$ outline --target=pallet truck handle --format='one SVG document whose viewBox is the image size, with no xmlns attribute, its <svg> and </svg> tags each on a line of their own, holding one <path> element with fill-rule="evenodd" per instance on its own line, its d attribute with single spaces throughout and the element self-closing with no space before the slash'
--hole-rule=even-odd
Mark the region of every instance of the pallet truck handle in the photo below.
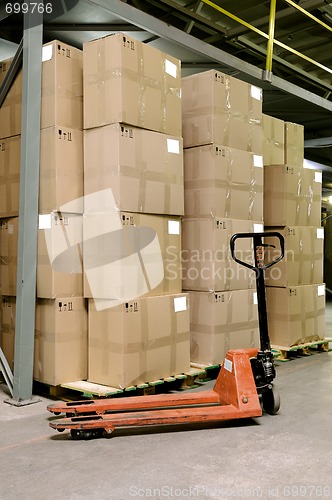
<svg viewBox="0 0 332 500">
<path fill-rule="evenodd" d="M 266 270 L 276 264 L 283 259 L 284 255 L 284 237 L 279 232 L 271 231 L 266 232 L 250 233 L 236 233 L 231 237 L 230 242 L 231 255 L 235 262 L 248 268 L 258 273 L 260 269 Z M 262 238 L 266 237 L 275 237 L 279 239 L 281 252 L 280 256 L 275 259 L 267 264 L 262 265 L 262 264 L 258 267 L 250 264 L 246 262 L 242 261 L 235 256 L 235 243 L 237 239 L 253 239 L 254 243 L 254 254 L 256 254 L 256 250 L 258 246 L 269 247 L 275 247 L 274 245 L 266 244 L 262 243 Z"/>
</svg>

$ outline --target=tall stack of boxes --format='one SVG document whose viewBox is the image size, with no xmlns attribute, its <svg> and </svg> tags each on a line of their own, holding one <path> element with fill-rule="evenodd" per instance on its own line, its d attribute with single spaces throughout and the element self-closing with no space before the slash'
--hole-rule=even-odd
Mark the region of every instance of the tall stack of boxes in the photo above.
<svg viewBox="0 0 332 500">
<path fill-rule="evenodd" d="M 88 381 L 118 387 L 126 387 L 181 373 L 189 369 L 189 311 L 188 294 L 182 293 L 181 278 L 181 217 L 183 213 L 183 147 L 181 133 L 181 61 L 120 33 L 86 43 L 83 48 L 84 94 L 84 211 L 83 225 L 84 295 L 89 302 Z"/>
<path fill-rule="evenodd" d="M 221 364 L 228 349 L 259 347 L 257 312 L 257 299 L 253 272 L 233 262 L 230 252 L 230 239 L 233 233 L 263 231 L 263 170 L 262 147 L 262 90 L 217 71 L 208 71 L 187 77 L 182 81 L 185 192 L 185 216 L 183 222 L 183 289 L 190 291 L 191 317 L 191 361 L 198 364 L 211 365 Z M 237 258 L 253 262 L 252 240 L 237 240 Z"/>
<path fill-rule="evenodd" d="M 221 363 L 228 349 L 259 347 L 255 274 L 232 260 L 229 243 L 233 233 L 262 231 L 263 227 L 280 231 L 286 240 L 286 258 L 266 273 L 269 326 L 272 345 L 289 346 L 324 337 L 323 230 L 320 226 L 321 173 L 303 168 L 303 127 L 262 115 L 262 91 L 258 88 L 216 71 L 208 71 L 181 79 L 180 61 L 122 33 L 85 43 L 82 51 L 57 41 L 43 45 L 36 316 L 34 379 L 52 385 L 85 379 L 93 382 L 123 388 L 188 371 L 190 363 L 213 365 Z M 0 110 L 0 345 L 13 369 L 19 212 L 22 70 L 14 82 Z M 238 240 L 236 248 L 238 259 L 253 262 L 252 240 Z M 0 63 L 0 83 L 8 72 L 9 60 Z"/>
<path fill-rule="evenodd" d="M 11 87 L 0 109 L 0 278 L 1 308 L 0 345 L 11 368 L 13 368 L 14 354 L 14 341 L 16 306 L 17 245 L 19 199 L 20 153 L 21 113 L 22 79 L 22 72 L 20 72 Z M 0 83 L 4 80 L 11 63 L 11 59 L 0 62 Z"/>
<path fill-rule="evenodd" d="M 87 377 L 87 312 L 83 296 L 82 260 L 80 250 L 82 240 L 83 194 L 83 139 L 82 135 L 83 95 L 82 51 L 54 40 L 42 47 L 42 82 L 39 209 L 38 231 L 36 323 L 34 365 L 34 380 L 54 385 Z M 0 160 L 1 218 L 1 229 L 0 240 L 1 256 L 0 279 L 2 297 L 3 323 L 2 334 L 7 338 L 1 342 L 9 363 L 13 367 L 18 236 L 20 143 L 22 90 L 22 70 L 15 80 L 0 110 L 0 135 L 1 147 Z"/>
<path fill-rule="evenodd" d="M 325 288 L 323 281 L 324 230 L 321 226 L 321 192 L 322 172 L 303 168 L 304 141 L 304 131 L 303 126 L 273 118 L 269 116 L 263 116 L 264 148 L 264 217 L 266 230 L 277 230 L 285 237 L 285 258 L 266 272 L 268 318 L 271 343 L 275 346 L 288 348 L 292 346 L 325 338 Z M 266 260 L 273 260 L 278 254 L 278 250 L 268 250 L 266 254 Z M 276 242 L 266 240 L 272 244 Z"/>
</svg>

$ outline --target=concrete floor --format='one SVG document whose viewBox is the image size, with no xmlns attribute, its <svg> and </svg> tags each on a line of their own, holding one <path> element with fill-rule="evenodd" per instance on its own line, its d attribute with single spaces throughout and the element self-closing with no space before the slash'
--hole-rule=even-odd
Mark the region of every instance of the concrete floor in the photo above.
<svg viewBox="0 0 332 500">
<path fill-rule="evenodd" d="M 112 437 L 88 441 L 73 441 L 67 432 L 60 434 L 47 426 L 52 415 L 45 410 L 49 400 L 44 398 L 38 404 L 17 408 L 1 402 L 8 397 L 6 386 L 0 386 L 0 500 L 97 500 L 141 498 L 196 498 L 200 499 L 285 498 L 332 498 L 332 434 L 331 430 L 332 400 L 332 351 L 277 364 L 277 383 L 281 396 L 281 408 L 278 415 L 211 425 L 186 427 L 186 431 L 157 430 L 144 432 L 137 430 L 115 432 Z M 332 301 L 327 306 L 327 335 L 332 337 Z M 203 389 L 211 388 L 213 382 L 205 383 Z"/>
</svg>

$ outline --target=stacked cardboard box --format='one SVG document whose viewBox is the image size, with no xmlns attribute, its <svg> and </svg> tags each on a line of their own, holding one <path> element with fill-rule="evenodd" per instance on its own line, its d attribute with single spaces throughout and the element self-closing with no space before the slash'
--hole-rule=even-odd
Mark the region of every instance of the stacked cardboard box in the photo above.
<svg viewBox="0 0 332 500">
<path fill-rule="evenodd" d="M 263 121 L 264 141 L 264 207 L 265 229 L 281 232 L 285 240 L 285 255 L 284 260 L 266 271 L 268 319 L 271 341 L 273 345 L 286 348 L 307 342 L 325 338 L 324 327 L 325 289 L 323 276 L 324 229 L 320 227 L 321 203 L 321 188 L 322 176 L 321 172 L 303 168 L 303 157 L 304 131 L 303 126 L 266 116 Z M 279 254 L 278 250 L 269 249 L 265 255 L 266 261 L 274 260 Z M 266 243 L 276 244 L 274 241 L 267 239 Z M 282 125 L 284 129 L 282 152 Z"/>
<path fill-rule="evenodd" d="M 48 327 L 42 322 L 36 331 L 34 378 L 50 385 L 86 377 L 87 327 L 81 329 L 70 349 L 71 359 L 67 356 L 62 364 L 49 362 L 55 360 L 59 346 L 66 349 L 65 332 L 73 332 L 71 316 L 75 316 L 77 324 L 87 324 L 87 311 L 82 307 L 69 308 L 66 317 L 60 322 L 55 318 L 59 303 L 64 304 L 71 298 L 83 296 L 82 260 L 80 248 L 82 241 L 83 187 L 83 134 L 82 127 L 83 105 L 83 89 L 82 51 L 56 40 L 42 46 L 41 138 L 40 153 L 39 206 L 39 221 L 37 265 L 37 296 L 36 317 L 46 311 L 53 309 L 54 314 L 48 314 L 49 322 Z M 1 221 L 0 242 L 1 252 L 0 283 L 4 304 L 15 304 L 16 287 L 19 197 L 21 112 L 22 94 L 22 70 L 16 78 L 0 110 L 0 213 Z M 7 61 L 1 68 L 3 78 L 10 66 Z M 47 369 L 40 357 L 41 351 L 48 364 Z M 53 328 L 54 341 L 50 342 L 49 332 Z"/>
<path fill-rule="evenodd" d="M 235 263 L 231 257 L 229 242 L 233 233 L 261 231 L 263 227 L 263 171 L 261 123 L 262 119 L 262 94 L 260 89 L 217 71 L 208 71 L 184 78 L 182 82 L 185 194 L 185 217 L 183 221 L 183 289 L 190 291 L 191 315 L 191 362 L 203 364 L 220 364 L 227 350 L 234 347 L 258 347 L 259 341 L 257 315 L 257 302 L 254 290 L 254 274 Z M 237 256 L 243 260 L 252 260 L 252 241 L 240 240 L 237 245 Z"/>
<path fill-rule="evenodd" d="M 124 34 L 120 33 L 86 43 L 83 48 L 84 100 L 84 205 L 83 229 L 84 295 L 89 299 L 88 381 L 124 388 L 189 370 L 189 316 L 188 295 L 181 292 L 181 217 L 183 213 L 183 147 L 181 133 L 181 76 L 180 61 Z"/>
</svg>

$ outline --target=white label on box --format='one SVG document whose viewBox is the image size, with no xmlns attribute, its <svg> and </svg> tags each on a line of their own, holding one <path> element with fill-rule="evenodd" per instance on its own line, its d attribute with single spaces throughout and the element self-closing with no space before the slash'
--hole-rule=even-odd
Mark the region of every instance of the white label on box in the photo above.
<svg viewBox="0 0 332 500">
<path fill-rule="evenodd" d="M 324 239 L 324 228 L 317 228 L 317 238 L 320 239 Z"/>
<path fill-rule="evenodd" d="M 251 85 L 251 97 L 255 99 L 260 101 L 262 98 L 262 90 L 258 87 Z"/>
<path fill-rule="evenodd" d="M 264 168 L 263 167 L 263 156 L 259 155 L 253 155 L 253 159 L 254 167 Z"/>
<path fill-rule="evenodd" d="M 177 77 L 177 68 L 176 64 L 173 63 L 167 59 L 165 61 L 165 71 L 170 75 L 175 78 Z"/>
<path fill-rule="evenodd" d="M 8 224 L 8 234 L 13 234 L 14 230 L 13 232 L 13 224 Z"/>
<path fill-rule="evenodd" d="M 323 285 L 319 285 L 317 288 L 317 296 L 324 296 L 325 294 L 325 284 L 321 284 Z"/>
<path fill-rule="evenodd" d="M 186 295 L 181 297 L 175 297 L 174 300 L 174 311 L 177 312 L 186 311 L 187 309 Z"/>
<path fill-rule="evenodd" d="M 254 233 L 256 233 L 263 232 L 264 230 L 264 225 L 262 224 L 254 223 L 253 228 L 254 229 Z"/>
<path fill-rule="evenodd" d="M 179 221 L 169 220 L 168 223 L 168 234 L 180 235 L 180 223 Z"/>
<path fill-rule="evenodd" d="M 39 221 L 38 228 L 41 229 L 50 229 L 51 227 L 51 214 L 42 214 L 44 215 L 39 215 Z"/>
<path fill-rule="evenodd" d="M 224 368 L 230 372 L 232 372 L 232 363 L 229 359 L 225 358 L 224 363 Z"/>
<path fill-rule="evenodd" d="M 179 140 L 167 138 L 167 152 L 172 153 L 179 154 L 180 152 L 180 144 Z"/>
<path fill-rule="evenodd" d="M 42 62 L 44 62 L 52 59 L 53 51 L 53 45 L 48 45 L 43 47 L 42 48 Z"/>
<path fill-rule="evenodd" d="M 316 170 L 315 175 L 314 181 L 317 182 L 322 183 L 322 173 L 321 171 L 317 171 Z"/>
<path fill-rule="evenodd" d="M 253 301 L 254 305 L 257 305 L 258 303 L 258 299 L 257 292 L 254 292 L 253 295 Z"/>
</svg>

